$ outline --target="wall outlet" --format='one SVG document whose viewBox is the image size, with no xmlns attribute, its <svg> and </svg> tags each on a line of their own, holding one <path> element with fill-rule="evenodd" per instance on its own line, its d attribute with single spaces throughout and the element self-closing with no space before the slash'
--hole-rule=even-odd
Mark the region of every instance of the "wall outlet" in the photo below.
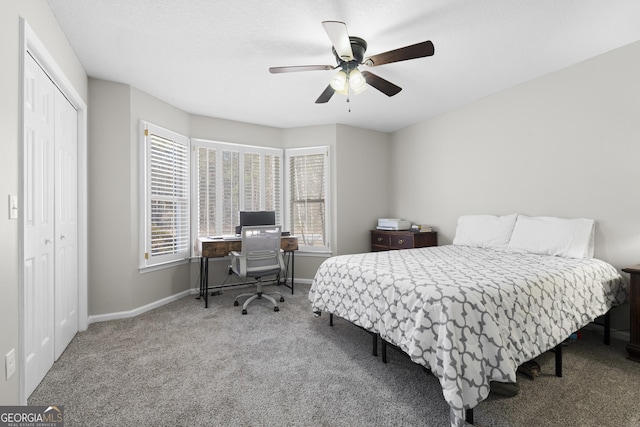
<svg viewBox="0 0 640 427">
<path fill-rule="evenodd" d="M 15 349 L 11 349 L 6 355 L 5 357 L 5 361 L 6 379 L 8 380 L 15 372 L 16 368 L 15 353 Z"/>
</svg>

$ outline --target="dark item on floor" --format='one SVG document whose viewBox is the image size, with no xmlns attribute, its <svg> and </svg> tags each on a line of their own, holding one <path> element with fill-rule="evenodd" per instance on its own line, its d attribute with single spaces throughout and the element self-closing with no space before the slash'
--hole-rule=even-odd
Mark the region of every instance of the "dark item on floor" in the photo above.
<svg viewBox="0 0 640 427">
<path fill-rule="evenodd" d="M 533 380 L 540 375 L 540 366 L 535 360 L 531 360 L 524 363 L 518 367 L 517 372 L 522 373 L 529 377 Z"/>
<path fill-rule="evenodd" d="M 508 397 L 512 397 L 516 396 L 519 392 L 520 388 L 517 383 L 492 381 L 490 383 L 490 392 L 500 395 Z"/>
</svg>

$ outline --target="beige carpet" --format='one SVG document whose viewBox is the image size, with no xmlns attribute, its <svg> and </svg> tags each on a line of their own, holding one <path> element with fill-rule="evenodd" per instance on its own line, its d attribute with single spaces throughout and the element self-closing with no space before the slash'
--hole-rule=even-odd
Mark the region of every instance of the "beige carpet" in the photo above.
<svg viewBox="0 0 640 427">
<path fill-rule="evenodd" d="M 29 405 L 65 405 L 65 427 L 108 426 L 447 426 L 449 412 L 436 378 L 427 374 L 404 355 L 390 348 L 388 365 L 371 355 L 371 340 L 367 333 L 341 319 L 336 319 L 334 328 L 328 326 L 328 316 L 313 317 L 307 298 L 308 285 L 297 285 L 295 296 L 283 288 L 286 300 L 277 313 L 263 300 L 250 306 L 248 315 L 240 315 L 240 307 L 233 307 L 233 296 L 243 290 L 228 290 L 222 295 L 209 298 L 210 308 L 191 296 L 131 319 L 92 324 L 86 332 L 79 333 L 29 399 Z M 554 355 L 549 352 L 536 359 L 542 367 L 542 375 L 533 381 L 524 376 L 519 376 L 520 394 L 513 398 L 490 397 L 474 409 L 475 425 L 483 426 L 640 426 L 640 364 L 627 360 L 623 342 L 613 340 L 611 347 L 604 346 L 599 332 L 585 331 L 582 338 L 564 347 L 564 378 L 554 377 Z"/>
</svg>

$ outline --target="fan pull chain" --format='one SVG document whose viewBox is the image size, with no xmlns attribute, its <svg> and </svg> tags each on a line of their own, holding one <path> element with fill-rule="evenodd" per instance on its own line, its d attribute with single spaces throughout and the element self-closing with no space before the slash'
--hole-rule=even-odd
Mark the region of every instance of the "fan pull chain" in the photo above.
<svg viewBox="0 0 640 427">
<path fill-rule="evenodd" d="M 350 97 L 351 90 L 350 81 L 350 71 L 348 65 L 347 68 L 347 77 L 346 81 L 347 87 L 347 97 L 346 101 L 348 105 L 348 110 L 349 114 L 351 112 Z"/>
</svg>

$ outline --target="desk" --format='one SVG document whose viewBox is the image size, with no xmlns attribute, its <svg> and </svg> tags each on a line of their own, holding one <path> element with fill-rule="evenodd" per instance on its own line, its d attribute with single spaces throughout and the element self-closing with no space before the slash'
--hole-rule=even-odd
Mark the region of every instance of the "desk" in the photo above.
<svg viewBox="0 0 640 427">
<path fill-rule="evenodd" d="M 219 286 L 208 287 L 208 264 L 209 258 L 218 258 L 227 256 L 233 251 L 241 252 L 242 240 L 239 236 L 238 238 L 213 239 L 209 238 L 198 238 L 198 251 L 201 255 L 200 262 L 200 293 L 198 299 L 204 296 L 206 309 L 208 306 L 208 294 L 209 289 L 223 288 Z M 291 289 L 292 295 L 294 291 L 294 251 L 298 250 L 298 238 L 294 236 L 281 236 L 281 249 L 290 256 L 291 264 L 291 286 L 287 285 L 288 273 L 288 263 L 285 270 L 285 276 L 279 280 L 279 283 Z"/>
</svg>

